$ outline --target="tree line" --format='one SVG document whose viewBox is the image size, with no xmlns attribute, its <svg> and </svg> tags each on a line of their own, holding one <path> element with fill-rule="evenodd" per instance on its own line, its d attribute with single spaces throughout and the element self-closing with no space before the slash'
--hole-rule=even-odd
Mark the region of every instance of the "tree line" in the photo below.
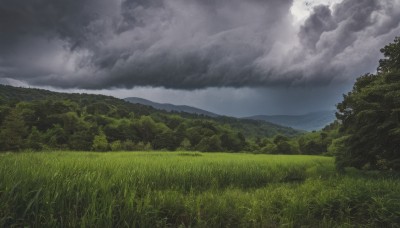
<svg viewBox="0 0 400 228">
<path fill-rule="evenodd" d="M 132 104 L 115 98 L 98 95 L 76 94 L 61 94 L 43 90 L 20 88 L 0 86 L 0 150 L 5 151 L 36 150 L 119 151 L 168 150 L 205 151 L 237 152 L 242 151 L 256 153 L 283 154 L 319 154 L 327 152 L 328 145 L 333 139 L 325 133 L 316 132 L 300 136 L 298 131 L 259 121 L 251 120 L 243 120 L 227 117 L 214 118 L 184 113 L 172 113 L 160 111 L 144 105 Z"/>
<path fill-rule="evenodd" d="M 396 37 L 394 42 L 387 45 L 380 50 L 385 57 L 379 61 L 379 65 L 376 74 L 366 74 L 358 78 L 353 87 L 352 91 L 345 95 L 343 101 L 337 105 L 338 110 L 337 117 L 341 124 L 340 128 L 341 136 L 335 140 L 335 153 L 337 166 L 341 168 L 349 166 L 361 169 L 373 169 L 400 170 L 400 38 Z"/>
<path fill-rule="evenodd" d="M 179 149 L 186 150 L 213 151 L 242 151 L 246 145 L 244 136 L 240 133 L 234 131 L 228 126 L 224 126 L 210 120 L 194 120 L 186 119 L 178 115 L 156 113 L 149 115 L 137 115 L 133 112 L 124 112 L 103 102 L 91 103 L 83 106 L 76 102 L 69 100 L 41 100 L 30 102 L 19 102 L 13 105 L 4 104 L 0 106 L 0 118 L 1 122 L 0 139 L 0 150 L 13 151 L 27 149 L 37 150 L 50 149 L 95 151 L 120 150 L 175 150 Z"/>
</svg>

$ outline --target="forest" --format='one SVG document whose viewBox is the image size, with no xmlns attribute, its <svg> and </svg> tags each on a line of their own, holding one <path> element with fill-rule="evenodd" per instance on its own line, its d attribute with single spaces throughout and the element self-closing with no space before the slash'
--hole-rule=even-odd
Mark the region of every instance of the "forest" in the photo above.
<svg viewBox="0 0 400 228">
<path fill-rule="evenodd" d="M 154 109 L 148 106 L 133 104 L 116 98 L 98 95 L 57 93 L 43 90 L 0 86 L 1 103 L 0 110 L 1 135 L 0 148 L 4 151 L 12 151 L 31 150 L 36 151 L 51 150 L 104 151 L 181 150 L 211 152 L 221 151 L 234 152 L 244 151 L 256 153 L 287 154 L 317 154 L 326 153 L 334 133 L 316 132 L 305 135 L 301 131 L 261 121 L 239 119 L 231 117 L 213 117 L 184 113 L 171 113 Z"/>
<path fill-rule="evenodd" d="M 230 117 L 221 117 L 213 118 L 199 115 L 184 113 L 170 113 L 139 104 L 132 104 L 120 99 L 99 95 L 57 93 L 44 90 L 12 87 L 8 86 L 0 86 L 0 122 L 1 130 L 0 147 L 2 151 L 41 150 L 61 150 L 106 151 L 167 150 L 228 151 L 234 152 L 250 150 L 254 151 L 250 144 L 251 138 L 255 138 L 260 136 L 269 137 L 279 134 L 291 137 L 300 133 L 293 129 L 259 121 L 237 119 Z"/>
</svg>

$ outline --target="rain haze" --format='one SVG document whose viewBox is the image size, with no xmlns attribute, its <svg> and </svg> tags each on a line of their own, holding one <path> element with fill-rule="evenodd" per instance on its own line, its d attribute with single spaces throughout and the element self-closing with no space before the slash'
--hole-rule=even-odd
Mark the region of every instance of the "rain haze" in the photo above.
<svg viewBox="0 0 400 228">
<path fill-rule="evenodd" d="M 380 55 L 380 49 L 400 34 L 400 0 L 312 0 L 308 1 L 294 0 L 83 0 L 79 1 L 43 0 L 28 1 L 18 0 L 0 0 L 0 82 L 6 84 L 35 87 L 59 91 L 109 94 L 120 98 L 136 96 L 159 102 L 190 105 L 217 113 L 239 117 L 258 114 L 299 114 L 321 110 L 332 110 L 342 98 L 342 94 L 349 91 L 356 78 L 365 73 L 375 72 Z"/>
</svg>

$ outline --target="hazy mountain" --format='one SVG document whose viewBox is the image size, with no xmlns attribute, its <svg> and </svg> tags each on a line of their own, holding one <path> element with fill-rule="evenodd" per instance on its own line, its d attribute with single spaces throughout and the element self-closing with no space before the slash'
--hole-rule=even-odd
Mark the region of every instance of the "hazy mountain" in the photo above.
<svg viewBox="0 0 400 228">
<path fill-rule="evenodd" d="M 193 107 L 185 105 L 176 105 L 165 103 L 159 103 L 148 100 L 142 98 L 134 97 L 130 97 L 123 99 L 125 100 L 132 103 L 137 104 L 147 105 L 157 109 L 163 110 L 171 112 L 172 111 L 180 112 L 184 112 L 193 114 L 206 115 L 204 116 L 216 117 L 220 115 L 208 111 Z"/>
<path fill-rule="evenodd" d="M 304 130 L 308 131 L 317 130 L 321 129 L 328 124 L 334 121 L 335 117 L 335 111 L 321 111 L 319 112 L 315 112 L 302 115 L 259 115 L 242 118 L 243 119 L 260 120 L 274 124 L 276 128 L 277 125 L 282 126 L 289 127 L 300 130 Z M 135 97 L 130 97 L 123 99 L 129 102 L 136 104 L 140 104 L 150 106 L 156 109 L 163 110 L 170 112 L 172 111 L 203 115 L 211 117 L 221 117 L 220 115 L 204 110 L 198 108 L 185 105 L 176 105 L 165 103 L 159 103 L 151 101 L 146 99 Z"/>
<path fill-rule="evenodd" d="M 319 130 L 331 123 L 335 120 L 335 110 L 325 111 L 314 112 L 302 115 L 259 115 L 247 117 L 244 119 L 262 120 L 280 125 L 285 126 L 291 127 L 295 129 L 310 131 L 315 130 Z"/>
</svg>

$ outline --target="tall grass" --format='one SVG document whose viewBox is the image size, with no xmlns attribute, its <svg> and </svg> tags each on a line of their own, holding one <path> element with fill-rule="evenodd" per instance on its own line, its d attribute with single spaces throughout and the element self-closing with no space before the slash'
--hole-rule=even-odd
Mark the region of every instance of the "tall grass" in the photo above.
<svg viewBox="0 0 400 228">
<path fill-rule="evenodd" d="M 0 155 L 0 227 L 17 226 L 48 227 L 203 227 L 269 227 L 286 226 L 290 227 L 309 226 L 315 227 L 326 226 L 397 226 L 400 222 L 400 183 L 398 178 L 360 175 L 339 175 L 335 172 L 332 158 L 313 156 L 293 156 L 175 152 L 99 153 L 55 152 L 57 153 L 36 153 L 4 154 Z"/>
</svg>

